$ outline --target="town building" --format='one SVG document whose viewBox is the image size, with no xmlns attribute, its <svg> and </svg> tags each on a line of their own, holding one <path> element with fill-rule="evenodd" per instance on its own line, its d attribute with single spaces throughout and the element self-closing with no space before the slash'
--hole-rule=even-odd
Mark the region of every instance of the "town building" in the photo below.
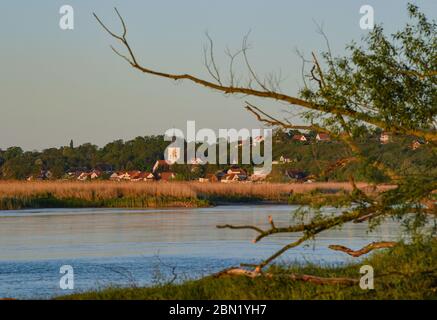
<svg viewBox="0 0 437 320">
<path fill-rule="evenodd" d="M 305 135 L 297 134 L 293 136 L 292 140 L 294 141 L 307 142 L 308 140 L 308 139 Z"/>
<path fill-rule="evenodd" d="M 330 135 L 326 133 L 318 133 L 316 136 L 316 141 L 321 142 L 327 142 L 331 140 Z"/>
</svg>

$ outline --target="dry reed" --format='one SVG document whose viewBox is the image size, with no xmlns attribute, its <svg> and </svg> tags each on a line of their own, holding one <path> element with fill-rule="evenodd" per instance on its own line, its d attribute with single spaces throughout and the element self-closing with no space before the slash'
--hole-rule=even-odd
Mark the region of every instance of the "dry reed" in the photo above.
<svg viewBox="0 0 437 320">
<path fill-rule="evenodd" d="M 102 200 L 126 197 L 130 198 L 141 197 L 169 197 L 181 199 L 188 198 L 227 197 L 236 197 L 259 198 L 268 200 L 277 199 L 293 193 L 305 193 L 317 190 L 326 191 L 337 191 L 341 190 L 350 191 L 353 187 L 347 182 L 319 182 L 307 184 L 297 183 L 231 183 L 227 184 L 221 183 L 177 182 L 124 182 L 102 181 L 89 182 L 71 181 L 33 181 L 29 182 L 17 181 L 0 181 L 0 198 L 30 198 L 47 195 L 60 199 L 73 198 L 87 200 Z M 365 183 L 357 183 L 358 188 L 371 191 L 371 186 Z M 385 190 L 393 186 L 378 186 L 378 190 Z"/>
</svg>

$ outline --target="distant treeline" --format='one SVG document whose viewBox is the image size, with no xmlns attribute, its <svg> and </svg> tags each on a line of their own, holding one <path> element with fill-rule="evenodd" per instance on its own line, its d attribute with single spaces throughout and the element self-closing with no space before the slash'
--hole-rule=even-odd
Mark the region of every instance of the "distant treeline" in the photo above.
<svg viewBox="0 0 437 320">
<path fill-rule="evenodd" d="M 0 150 L 0 179 L 25 179 L 30 176 L 37 176 L 43 171 L 50 171 L 52 179 L 62 179 L 66 173 L 76 170 L 90 170 L 95 169 L 103 171 L 135 170 L 150 171 L 157 159 L 164 159 L 164 151 L 170 142 L 164 140 L 164 136 L 146 136 L 127 141 L 119 140 L 109 143 L 102 147 L 87 143 L 77 146 L 71 141 L 67 146 L 46 149 L 42 151 L 24 151 L 19 147 L 11 147 L 5 150 Z M 352 175 L 358 180 L 364 181 L 373 180 L 377 182 L 384 182 L 385 178 L 382 173 L 378 171 L 368 164 L 352 164 L 323 172 L 338 161 L 351 155 L 347 147 L 340 142 L 334 140 L 327 142 L 316 142 L 314 131 L 307 134 L 308 142 L 293 141 L 293 136 L 300 133 L 296 131 L 276 131 L 273 138 L 273 159 L 278 160 L 282 157 L 285 161 L 273 166 L 274 170 L 268 179 L 275 181 L 285 180 L 284 171 L 290 169 L 303 171 L 310 175 L 321 176 L 323 180 L 346 181 Z M 437 168 L 437 158 L 432 152 L 431 148 L 425 144 L 414 151 L 411 147 L 412 138 L 399 136 L 393 138 L 391 142 L 383 145 L 379 141 L 380 132 L 369 132 L 365 130 L 355 138 L 358 143 L 364 146 L 366 153 L 370 155 L 370 161 L 378 160 L 393 168 L 400 168 L 407 174 L 430 174 L 429 167 Z M 208 165 L 201 172 L 213 172 L 222 166 Z M 250 166 L 244 166 L 250 171 Z M 183 172 L 183 168 L 178 169 Z"/>
<path fill-rule="evenodd" d="M 157 159 L 163 159 L 163 152 L 169 143 L 163 139 L 163 136 L 147 136 L 145 137 L 138 137 L 129 141 L 117 140 L 107 144 L 101 148 L 90 143 L 86 143 L 76 147 L 72 140 L 69 145 L 58 148 L 51 148 L 40 151 L 24 151 L 19 147 L 11 147 L 6 150 L 0 150 L 0 171 L 2 179 L 24 179 L 31 175 L 37 175 L 43 170 L 49 170 L 54 178 L 62 178 L 67 171 L 98 169 L 103 171 L 128 170 L 150 170 Z"/>
</svg>

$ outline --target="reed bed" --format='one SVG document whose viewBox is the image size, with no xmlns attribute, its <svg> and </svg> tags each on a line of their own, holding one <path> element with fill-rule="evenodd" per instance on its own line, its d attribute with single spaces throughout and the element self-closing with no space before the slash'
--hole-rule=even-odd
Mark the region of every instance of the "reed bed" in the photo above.
<svg viewBox="0 0 437 320">
<path fill-rule="evenodd" d="M 333 182 L 304 184 L 298 183 L 228 183 L 172 182 L 124 182 L 102 181 L 83 182 L 77 181 L 0 181 L 0 209 L 14 209 L 28 207 L 60 206 L 64 207 L 68 206 L 129 207 L 150 207 L 175 205 L 176 206 L 195 206 L 211 204 L 215 202 L 238 201 L 287 201 L 291 195 L 308 193 L 316 191 L 320 192 L 335 193 L 342 190 L 347 191 L 353 190 L 349 183 Z M 370 186 L 365 183 L 357 183 L 358 188 L 371 190 Z M 381 185 L 378 189 L 385 189 Z"/>
<path fill-rule="evenodd" d="M 0 197 L 35 196 L 48 193 L 60 198 L 82 198 L 87 200 L 96 199 L 105 199 L 123 196 L 142 196 L 146 195 L 155 196 L 171 196 L 181 198 L 185 198 L 196 197 L 200 195 L 219 195 L 226 196 L 230 195 L 251 196 L 257 196 L 265 198 L 275 198 L 278 194 L 301 193 L 305 193 L 317 190 L 340 190 L 351 191 L 352 187 L 349 183 L 343 182 L 319 182 L 306 184 L 298 183 L 213 183 L 187 182 L 124 182 L 102 181 L 89 182 L 69 181 L 33 181 L 29 182 L 17 181 L 0 181 Z M 370 185 L 366 183 L 357 183 L 358 187 L 365 190 L 370 190 Z M 388 186 L 378 186 L 379 189 L 386 189 Z"/>
</svg>

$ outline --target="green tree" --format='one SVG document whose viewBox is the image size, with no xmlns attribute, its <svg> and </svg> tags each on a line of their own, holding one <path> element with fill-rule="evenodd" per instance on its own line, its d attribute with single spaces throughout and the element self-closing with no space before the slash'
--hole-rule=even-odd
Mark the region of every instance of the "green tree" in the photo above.
<svg viewBox="0 0 437 320">
<path fill-rule="evenodd" d="M 354 140 L 354 134 L 363 126 L 421 138 L 429 142 L 435 155 L 437 140 L 436 120 L 437 110 L 437 55 L 436 22 L 430 21 L 413 5 L 408 5 L 408 11 L 411 21 L 404 29 L 390 36 L 385 34 L 382 26 L 377 26 L 363 40 L 362 46 L 352 42 L 348 47 L 349 55 L 342 57 L 334 57 L 329 49 L 321 54 L 321 59 L 313 52 L 309 70 L 306 75 L 311 81 L 305 83 L 297 96 L 281 92 L 275 78 L 260 79 L 247 62 L 247 37 L 240 51 L 248 67 L 249 80 L 246 86 L 237 83 L 233 70 L 225 77 L 221 74 L 213 56 L 212 42 L 205 55 L 206 66 L 213 79 L 207 80 L 187 73 L 181 74 L 157 71 L 139 63 L 127 39 L 127 25 L 117 10 L 123 30 L 121 34 L 114 33 L 95 15 L 96 19 L 108 33 L 126 49 L 126 54 L 113 50 L 134 68 L 143 73 L 178 81 L 183 80 L 230 95 L 242 95 L 280 102 L 294 111 L 306 110 L 303 119 L 307 125 L 294 125 L 287 121 L 279 120 L 249 102 L 245 108 L 263 123 L 288 129 L 295 129 L 330 133 L 335 138 L 346 144 L 349 149 L 347 156 L 341 160 L 342 166 L 366 163 L 384 174 L 397 187 L 374 196 L 364 193 L 351 181 L 354 188 L 348 201 L 350 208 L 339 215 L 317 215 L 308 223 L 278 227 L 270 220 L 271 227 L 263 230 L 255 226 L 219 226 L 223 228 L 251 229 L 258 232 L 255 242 L 276 233 L 299 233 L 300 237 L 254 266 L 257 273 L 286 251 L 312 239 L 325 230 L 341 226 L 345 223 L 371 221 L 373 225 L 387 218 L 396 217 L 404 222 L 413 236 L 425 223 L 425 217 L 435 218 L 436 210 L 434 191 L 437 187 L 436 175 L 419 176 L 393 170 L 378 159 L 369 162 L 368 156 Z M 428 165 L 437 166 L 435 156 Z M 225 84 L 225 78 L 230 80 Z"/>
</svg>

